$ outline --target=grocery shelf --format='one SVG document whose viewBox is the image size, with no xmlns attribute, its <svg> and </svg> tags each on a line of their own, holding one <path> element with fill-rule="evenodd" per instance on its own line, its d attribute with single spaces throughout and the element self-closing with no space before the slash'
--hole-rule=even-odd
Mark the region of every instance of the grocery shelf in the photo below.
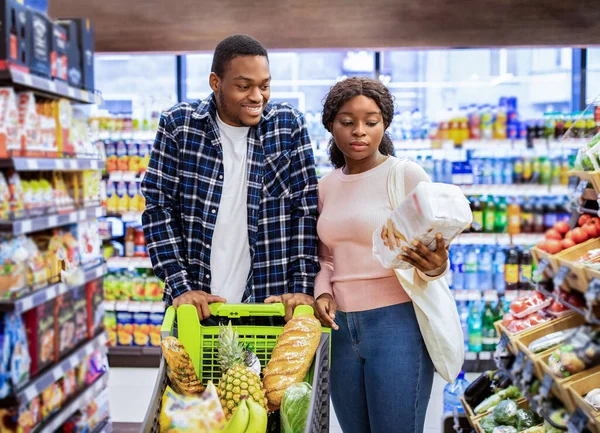
<svg viewBox="0 0 600 433">
<path fill-rule="evenodd" d="M 544 239 L 544 234 L 534 233 L 526 233 L 514 235 L 510 235 L 505 233 L 501 234 L 489 233 L 463 233 L 457 237 L 454 243 L 462 245 L 519 245 L 523 246 L 534 245 L 538 243 Z"/>
<path fill-rule="evenodd" d="M 141 225 L 142 221 L 142 212 L 125 212 L 123 213 L 110 213 L 105 216 L 109 217 L 113 217 L 121 219 L 124 223 L 136 223 Z"/>
<path fill-rule="evenodd" d="M 139 268 L 148 269 L 152 269 L 152 265 L 150 257 L 137 258 L 119 257 L 112 257 L 107 260 L 107 265 L 109 269 L 134 269 Z"/>
<path fill-rule="evenodd" d="M 0 232 L 8 232 L 16 236 L 35 232 L 57 227 L 63 226 L 101 217 L 105 215 L 105 207 L 90 207 L 83 209 L 75 210 L 67 213 L 43 216 L 34 218 L 11 221 L 0 221 Z"/>
<path fill-rule="evenodd" d="M 98 140 L 127 140 L 146 141 L 150 141 L 155 139 L 156 135 L 156 131 L 152 130 L 145 130 L 141 131 L 112 131 L 114 132 L 104 131 L 96 132 L 95 135 Z"/>
<path fill-rule="evenodd" d="M 4 69 L 0 70 L 0 83 L 4 85 L 10 85 L 23 90 L 33 91 L 41 96 L 54 99 L 65 98 L 77 103 L 94 104 L 101 105 L 103 102 L 102 96 L 97 92 L 93 92 L 73 87 L 62 81 L 56 81 L 29 73 L 11 65 Z"/>
<path fill-rule="evenodd" d="M 70 286 L 65 283 L 61 282 L 59 283 L 50 285 L 37 290 L 30 294 L 13 300 L 0 300 L 0 312 L 14 312 L 20 314 L 45 303 L 59 296 L 72 290 L 75 286 Z M 102 265 L 91 268 L 84 271 L 84 280 L 83 285 L 95 280 L 106 274 L 107 270 L 106 265 Z"/>
<path fill-rule="evenodd" d="M 510 185 L 506 184 L 495 184 L 491 185 L 464 185 L 460 186 L 465 195 L 490 195 L 530 197 L 560 196 L 569 195 L 569 187 L 565 185 L 555 185 L 551 186 L 543 185 L 519 184 L 514 184 Z"/>
<path fill-rule="evenodd" d="M 75 159 L 61 158 L 53 158 L 15 157 L 0 159 L 0 167 L 5 168 L 13 168 L 17 171 L 23 172 L 26 171 L 67 171 L 90 170 L 101 170 L 105 168 L 105 161 L 97 158 L 79 158 Z"/>
<path fill-rule="evenodd" d="M 455 301 L 459 302 L 466 301 L 484 301 L 497 302 L 499 299 L 498 293 L 494 290 L 452 290 Z M 530 291 L 506 290 L 504 294 L 504 298 L 507 302 L 511 302 L 522 294 L 530 293 Z"/>
<path fill-rule="evenodd" d="M 158 368 L 160 363 L 161 347 L 137 347 L 113 346 L 108 348 L 108 360 L 110 368 Z"/>
<path fill-rule="evenodd" d="M 47 388 L 64 376 L 67 372 L 79 365 L 85 358 L 97 350 L 105 350 L 108 337 L 106 333 L 102 332 L 95 337 L 85 342 L 56 364 L 28 382 L 27 384 L 23 386 L 14 394 L 3 400 L 0 400 L 0 408 L 14 405 L 27 403 L 40 394 Z"/>
<path fill-rule="evenodd" d="M 95 396 L 108 386 L 108 373 L 104 373 L 97 380 L 86 389 L 75 397 L 56 414 L 50 418 L 50 420 L 45 422 L 38 428 L 33 430 L 33 433 L 56 433 L 67 420 L 79 410 L 82 409 L 93 400 Z M 95 430 L 93 431 L 107 432 L 113 429 L 107 430 L 107 423 L 101 423 L 99 427 L 103 428 L 100 430 Z M 108 428 L 110 428 L 110 423 L 108 423 Z"/>
<path fill-rule="evenodd" d="M 140 174 L 132 172 L 126 172 L 119 171 L 115 172 L 109 173 L 109 181 L 116 182 L 141 182 L 143 178 L 143 174 Z"/>
<path fill-rule="evenodd" d="M 465 354 L 465 360 L 463 365 L 462 370 L 467 373 L 482 373 L 489 370 L 495 370 L 496 368 L 493 358 L 493 352 L 489 352 L 485 351 L 481 352 L 476 352 L 466 351 Z"/>
</svg>

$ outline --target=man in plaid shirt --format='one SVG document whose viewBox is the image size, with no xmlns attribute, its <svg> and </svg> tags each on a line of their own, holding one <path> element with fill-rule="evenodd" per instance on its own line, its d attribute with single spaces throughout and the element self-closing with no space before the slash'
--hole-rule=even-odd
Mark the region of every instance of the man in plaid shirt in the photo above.
<svg viewBox="0 0 600 433">
<path fill-rule="evenodd" d="M 193 104 L 179 103 L 162 115 L 142 188 L 146 201 L 143 223 L 146 240 L 155 274 L 165 282 L 164 301 L 177 307 L 183 304 L 195 305 L 202 320 L 210 316 L 208 305 L 214 302 L 283 302 L 286 306 L 286 320 L 290 319 L 294 306 L 313 303 L 313 281 L 318 270 L 316 222 L 318 194 L 312 149 L 303 116 L 288 104 L 267 104 L 270 94 L 270 74 L 267 52 L 259 42 L 247 36 L 235 35 L 224 40 L 216 47 L 209 81 L 213 92 L 207 99 Z"/>
</svg>

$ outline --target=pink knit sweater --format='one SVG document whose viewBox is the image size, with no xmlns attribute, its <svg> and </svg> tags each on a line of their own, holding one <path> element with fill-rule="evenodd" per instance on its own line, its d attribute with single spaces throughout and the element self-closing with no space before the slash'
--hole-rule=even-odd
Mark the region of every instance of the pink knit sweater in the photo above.
<svg viewBox="0 0 600 433">
<path fill-rule="evenodd" d="M 319 257 L 321 269 L 315 280 L 315 298 L 324 293 L 332 294 L 340 310 L 346 312 L 364 311 L 411 301 L 398 281 L 393 270 L 385 269 L 372 254 L 372 233 L 383 225 L 392 211 L 387 190 L 388 177 L 395 158 L 389 157 L 385 162 L 366 172 L 354 175 L 345 175 L 340 168 L 323 177 L 319 184 L 319 215 L 317 228 L 320 240 L 319 247 Z M 429 177 L 417 163 L 405 162 L 404 168 L 405 193 L 411 192 L 420 181 L 430 182 Z M 422 273 L 418 272 L 419 276 L 425 280 L 433 280 Z"/>
</svg>

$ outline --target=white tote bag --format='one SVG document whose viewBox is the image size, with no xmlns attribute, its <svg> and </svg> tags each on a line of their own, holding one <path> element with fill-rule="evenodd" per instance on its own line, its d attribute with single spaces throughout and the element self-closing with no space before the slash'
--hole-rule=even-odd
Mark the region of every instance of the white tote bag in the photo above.
<svg viewBox="0 0 600 433">
<path fill-rule="evenodd" d="M 415 268 L 405 270 L 395 269 L 396 274 L 402 286 L 412 301 L 421 332 L 430 357 L 438 373 L 448 382 L 452 383 L 461 371 L 464 361 L 464 339 L 461 325 L 455 301 L 445 279 L 441 278 L 427 282 L 422 280 L 416 273 Z M 388 191 L 392 209 L 396 209 L 405 196 L 404 183 L 404 166 L 405 160 L 398 160 L 393 166 L 388 179 Z"/>
</svg>

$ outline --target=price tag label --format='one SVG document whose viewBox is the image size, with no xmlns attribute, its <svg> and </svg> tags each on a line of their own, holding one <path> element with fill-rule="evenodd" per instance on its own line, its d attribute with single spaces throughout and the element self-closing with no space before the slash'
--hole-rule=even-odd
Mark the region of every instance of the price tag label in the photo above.
<svg viewBox="0 0 600 433">
<path fill-rule="evenodd" d="M 468 361 L 475 361 L 477 358 L 477 354 L 478 353 L 469 351 L 465 353 L 465 360 Z"/>
<path fill-rule="evenodd" d="M 549 374 L 545 374 L 543 378 L 539 393 L 542 398 L 547 399 L 550 395 L 550 394 L 554 381 L 553 377 Z"/>
<path fill-rule="evenodd" d="M 571 417 L 568 419 L 567 423 L 568 433 L 579 433 L 583 432 L 589 421 L 588 417 L 581 408 L 577 408 Z"/>
<path fill-rule="evenodd" d="M 492 356 L 492 352 L 484 351 L 486 352 L 480 352 L 479 355 L 479 359 L 483 361 L 491 360 Z"/>
<path fill-rule="evenodd" d="M 502 361 L 502 357 L 505 353 L 509 343 L 509 339 L 506 334 L 502 333 L 500 340 L 496 347 L 494 354 L 494 360 L 496 365 L 498 369 L 504 369 L 504 365 Z"/>
<path fill-rule="evenodd" d="M 26 166 L 28 170 L 38 170 L 39 168 L 38 161 L 35 159 L 27 159 L 26 162 Z"/>
<path fill-rule="evenodd" d="M 22 75 L 22 80 L 24 84 L 28 86 L 32 86 L 33 82 L 31 75 L 24 73 Z"/>
<path fill-rule="evenodd" d="M 56 227 L 58 223 L 58 219 L 56 215 L 53 215 L 48 217 L 48 226 L 49 228 Z"/>
<path fill-rule="evenodd" d="M 55 83 L 52 81 L 48 81 L 48 88 L 50 92 L 55 93 L 56 93 L 57 90 L 56 83 Z"/>
<path fill-rule="evenodd" d="M 539 262 L 539 263 L 534 275 L 536 279 L 536 281 L 543 276 L 543 274 L 550 264 L 550 262 L 545 258 Z"/>
<path fill-rule="evenodd" d="M 94 160 L 92 160 L 91 163 L 91 169 L 94 170 L 98 170 L 98 161 Z"/>
<path fill-rule="evenodd" d="M 592 310 L 594 305 L 598 304 L 600 301 L 600 280 L 596 278 L 593 278 L 585 294 L 585 298 L 588 308 L 588 309 Z"/>
<path fill-rule="evenodd" d="M 527 359 L 523 372 L 522 379 L 522 383 L 526 386 L 527 386 L 532 382 L 534 375 L 534 364 L 532 360 L 531 359 Z"/>
<path fill-rule="evenodd" d="M 507 302 L 511 302 L 517 298 L 518 296 L 518 291 L 516 290 L 507 290 L 505 293 L 505 298 Z"/>
<path fill-rule="evenodd" d="M 70 98 L 75 98 L 75 90 L 71 87 L 69 85 L 67 93 Z"/>
<path fill-rule="evenodd" d="M 74 223 L 77 222 L 78 216 L 78 212 L 74 211 L 73 212 L 69 214 L 69 221 L 70 223 Z"/>
<path fill-rule="evenodd" d="M 64 161 L 61 159 L 56 159 L 55 161 L 55 165 L 57 170 L 64 170 Z"/>
<path fill-rule="evenodd" d="M 521 373 L 523 369 L 525 360 L 525 356 L 524 352 L 519 351 L 511 369 L 511 372 L 513 376 L 519 376 Z"/>
<path fill-rule="evenodd" d="M 565 266 L 561 266 L 559 270 L 554 278 L 554 284 L 555 288 L 560 288 L 565 280 L 569 272 L 569 268 Z"/>
</svg>

